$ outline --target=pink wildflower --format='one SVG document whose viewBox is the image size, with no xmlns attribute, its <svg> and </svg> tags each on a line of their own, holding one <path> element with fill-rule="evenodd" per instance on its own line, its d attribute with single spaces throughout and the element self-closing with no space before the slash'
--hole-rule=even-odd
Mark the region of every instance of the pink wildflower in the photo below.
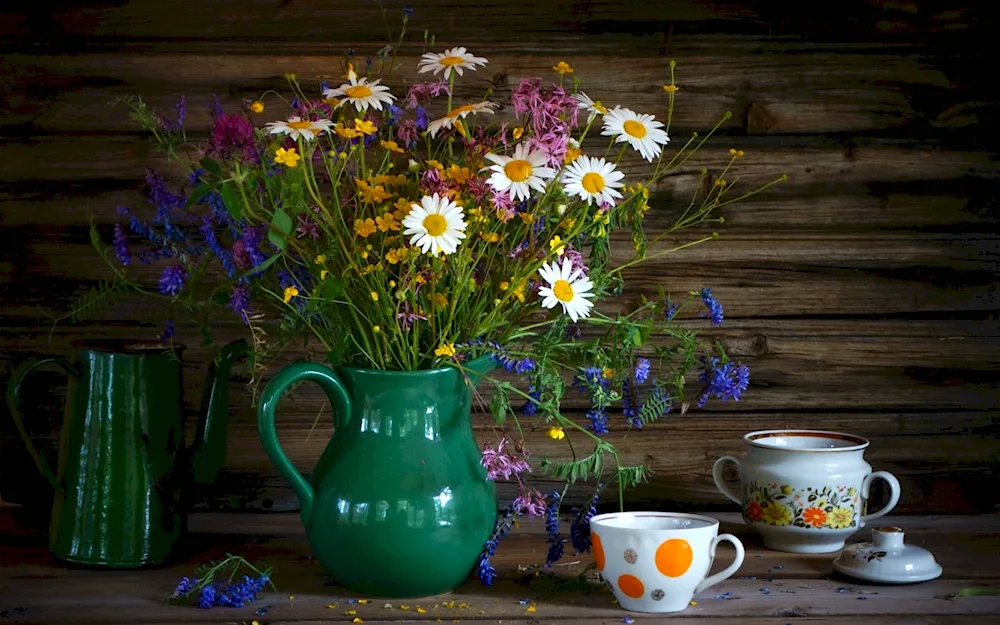
<svg viewBox="0 0 1000 625">
<path fill-rule="evenodd" d="M 528 113 L 532 132 L 531 145 L 544 150 L 549 156 L 549 165 L 560 167 L 566 152 L 566 142 L 570 136 L 570 128 L 577 124 L 578 110 L 576 101 L 561 86 L 555 85 L 543 89 L 540 78 L 526 78 L 514 89 L 511 99 L 516 115 Z"/>
<path fill-rule="evenodd" d="M 411 146 L 417 139 L 419 134 L 414 120 L 403 120 L 396 129 L 396 137 L 407 146 Z"/>
<path fill-rule="evenodd" d="M 520 484 L 518 495 L 512 503 L 515 509 L 521 513 L 531 517 L 541 516 L 545 514 L 546 506 L 545 497 L 538 491 L 525 485 L 522 481 Z"/>
<path fill-rule="evenodd" d="M 448 83 L 445 81 L 436 82 L 416 83 L 409 89 L 405 100 L 407 108 L 414 109 L 424 104 L 433 98 L 448 93 Z"/>
<path fill-rule="evenodd" d="M 513 204 L 513 200 L 507 192 L 499 193 L 493 191 L 491 201 L 498 219 L 505 223 L 515 216 L 516 210 Z"/>
<path fill-rule="evenodd" d="M 584 275 L 588 274 L 589 270 L 585 263 L 581 253 L 568 245 L 564 253 L 564 258 L 569 259 L 570 260 L 574 271 L 579 270 Z"/>
<path fill-rule="evenodd" d="M 212 131 L 206 149 L 206 154 L 216 158 L 248 161 L 257 159 L 253 123 L 241 115 L 234 115 L 220 114 L 215 117 Z"/>
<path fill-rule="evenodd" d="M 421 174 L 420 187 L 423 192 L 428 195 L 432 195 L 436 193 L 443 196 L 449 188 L 447 183 L 441 176 L 440 171 L 435 168 L 430 168 Z"/>
<path fill-rule="evenodd" d="M 302 214 L 298 215 L 299 225 L 296 231 L 298 238 L 308 237 L 314 239 L 320 238 L 320 234 L 318 226 L 311 216 Z"/>
<path fill-rule="evenodd" d="M 485 199 L 492 190 L 487 183 L 485 179 L 478 177 L 472 177 L 468 183 L 468 191 L 473 196 L 477 203 L 483 203 Z"/>
<path fill-rule="evenodd" d="M 527 460 L 527 453 L 516 446 L 512 453 L 507 447 L 510 442 L 506 437 L 502 437 L 495 448 L 486 446 L 482 452 L 481 464 L 487 469 L 488 479 L 495 480 L 499 478 L 510 479 L 531 470 Z"/>
</svg>

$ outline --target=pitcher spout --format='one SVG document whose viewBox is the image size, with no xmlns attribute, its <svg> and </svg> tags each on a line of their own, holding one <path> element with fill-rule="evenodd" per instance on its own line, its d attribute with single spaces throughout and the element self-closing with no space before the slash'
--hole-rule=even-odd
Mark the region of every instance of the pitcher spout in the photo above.
<svg viewBox="0 0 1000 625">
<path fill-rule="evenodd" d="M 229 414 L 228 391 L 228 382 L 233 365 L 247 355 L 249 349 L 246 341 L 241 339 L 225 345 L 209 367 L 203 390 L 201 411 L 198 424 L 197 434 L 190 450 L 192 478 L 199 484 L 208 484 L 214 481 L 225 461 L 227 446 L 227 430 Z"/>
</svg>

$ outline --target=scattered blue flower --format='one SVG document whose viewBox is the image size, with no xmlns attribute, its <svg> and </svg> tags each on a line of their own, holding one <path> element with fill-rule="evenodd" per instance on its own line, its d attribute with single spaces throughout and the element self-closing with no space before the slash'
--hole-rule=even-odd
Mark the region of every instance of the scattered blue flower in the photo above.
<svg viewBox="0 0 1000 625">
<path fill-rule="evenodd" d="M 300 108 L 301 104 L 298 98 L 294 97 L 291 102 L 291 107 L 296 110 Z"/>
<path fill-rule="evenodd" d="M 738 365 L 731 361 L 721 364 L 718 358 L 713 357 L 703 362 L 704 370 L 699 378 L 707 384 L 697 402 L 697 407 L 702 408 L 712 396 L 723 402 L 729 400 L 739 401 L 742 393 L 747 389 L 749 382 L 749 368 L 745 365 Z"/>
<path fill-rule="evenodd" d="M 408 17 L 412 15 L 414 11 L 415 10 L 411 7 L 404 7 L 403 12 L 404 17 Z"/>
<path fill-rule="evenodd" d="M 701 297 L 703 302 L 708 309 L 708 314 L 703 313 L 702 316 L 706 316 L 710 317 L 712 325 L 718 325 L 723 323 L 724 318 L 722 305 L 716 300 L 712 294 L 711 288 L 706 288 L 701 289 Z"/>
<path fill-rule="evenodd" d="M 517 361 L 514 368 L 514 372 L 521 375 L 535 370 L 536 366 L 535 361 L 528 357 L 526 357 Z"/>
<path fill-rule="evenodd" d="M 213 95 L 213 100 L 211 112 L 213 117 L 217 117 L 224 114 L 224 112 L 222 108 L 220 99 L 217 95 Z"/>
<path fill-rule="evenodd" d="M 626 625 L 631 625 L 634 623 L 634 619 L 628 616 L 624 616 L 622 620 Z"/>
<path fill-rule="evenodd" d="M 196 578 L 192 579 L 186 576 L 182 577 L 173 594 L 173 598 L 177 598 L 190 592 L 197 584 L 199 580 Z"/>
<path fill-rule="evenodd" d="M 637 358 L 634 370 L 634 381 L 639 384 L 645 383 L 649 376 L 650 372 L 651 364 L 649 360 L 645 358 Z"/>
<path fill-rule="evenodd" d="M 215 604 L 216 596 L 216 590 L 214 586 L 209 585 L 202 588 L 201 594 L 198 600 L 198 607 L 205 609 L 209 609 Z"/>
<path fill-rule="evenodd" d="M 177 105 L 176 104 L 177 112 L 177 122 L 176 120 L 175 130 L 180 130 L 183 126 L 186 114 L 186 97 L 182 95 Z"/>
</svg>

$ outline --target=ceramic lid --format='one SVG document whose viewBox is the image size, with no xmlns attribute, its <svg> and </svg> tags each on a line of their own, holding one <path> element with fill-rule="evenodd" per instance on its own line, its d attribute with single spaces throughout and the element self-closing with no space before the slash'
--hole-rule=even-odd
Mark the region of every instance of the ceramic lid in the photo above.
<svg viewBox="0 0 1000 625">
<path fill-rule="evenodd" d="M 865 580 L 886 583 L 912 583 L 930 580 L 940 576 L 943 570 L 930 552 L 920 547 L 904 544 L 904 532 L 899 527 L 880 527 L 872 529 L 872 541 L 856 543 L 844 549 L 833 564 L 835 570 L 846 575 Z"/>
</svg>

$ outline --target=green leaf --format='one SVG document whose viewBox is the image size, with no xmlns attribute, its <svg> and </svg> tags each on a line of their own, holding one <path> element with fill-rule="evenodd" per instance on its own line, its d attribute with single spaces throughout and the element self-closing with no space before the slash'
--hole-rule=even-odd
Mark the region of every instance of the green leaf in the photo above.
<svg viewBox="0 0 1000 625">
<path fill-rule="evenodd" d="M 210 193 L 215 190 L 217 185 L 214 183 L 200 183 L 195 189 L 184 204 L 184 208 L 187 208 L 197 203 Z"/>
<path fill-rule="evenodd" d="M 269 230 L 268 235 L 269 241 L 273 243 L 278 249 L 284 249 L 287 242 L 287 236 L 292 232 L 292 222 L 291 217 L 280 207 L 275 210 L 271 223 L 273 227 Z"/>
<path fill-rule="evenodd" d="M 508 392 L 505 386 L 501 384 L 496 387 L 491 397 L 490 409 L 493 415 L 494 419 L 496 425 L 504 425 L 508 414 L 512 412 L 509 399 Z"/>
<path fill-rule="evenodd" d="M 271 265 L 275 263 L 280 256 L 278 253 L 268 258 L 264 262 L 244 273 L 240 278 L 248 278 L 252 276 L 263 272 L 268 269 Z"/>
<path fill-rule="evenodd" d="M 200 163 L 202 168 L 208 172 L 221 179 L 223 176 L 221 168 L 218 162 L 211 158 L 206 156 L 201 159 Z"/>
<path fill-rule="evenodd" d="M 221 189 L 221 194 L 225 205 L 234 221 L 239 221 L 242 217 L 242 211 L 238 195 L 231 185 L 223 185 Z"/>
<path fill-rule="evenodd" d="M 338 277 L 332 277 L 334 278 L 329 278 L 322 283 L 321 293 L 324 300 L 334 300 L 343 294 L 345 286 L 345 279 Z"/>
</svg>

